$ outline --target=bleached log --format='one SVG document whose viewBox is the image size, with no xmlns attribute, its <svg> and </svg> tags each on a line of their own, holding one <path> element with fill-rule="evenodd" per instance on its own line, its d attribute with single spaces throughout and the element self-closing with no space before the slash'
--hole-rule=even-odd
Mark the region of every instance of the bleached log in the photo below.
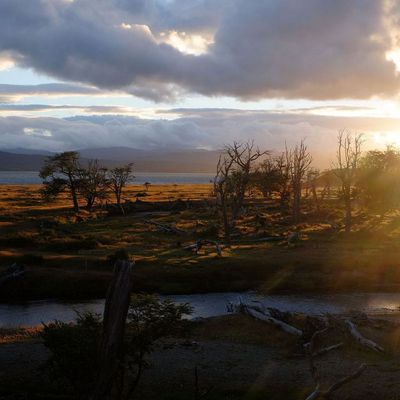
<svg viewBox="0 0 400 400">
<path fill-rule="evenodd" d="M 178 235 L 184 234 L 185 233 L 184 231 L 174 227 L 149 220 L 144 220 L 144 223 L 156 226 L 158 229 L 164 232 L 168 233 L 172 233 Z"/>
<path fill-rule="evenodd" d="M 323 355 L 329 352 L 337 349 L 343 347 L 344 343 L 342 342 L 329 346 L 325 347 L 313 353 L 313 357 L 314 357 L 318 356 Z"/>
<path fill-rule="evenodd" d="M 321 391 L 319 382 L 313 392 L 305 400 L 315 400 L 319 398 L 330 398 L 331 394 L 336 391 L 346 384 L 350 382 L 360 376 L 366 368 L 366 364 L 361 364 L 359 368 L 351 374 L 345 377 L 331 385 L 326 391 Z"/>
<path fill-rule="evenodd" d="M 273 317 L 267 311 L 261 312 L 262 311 L 251 306 L 245 304 L 241 304 L 240 307 L 241 311 L 249 315 L 254 318 L 268 323 L 290 334 L 301 337 L 303 334 L 302 330 L 295 327 Z"/>
<path fill-rule="evenodd" d="M 345 322 L 352 337 L 362 346 L 370 349 L 371 350 L 378 352 L 384 352 L 383 348 L 373 341 L 364 337 L 359 331 L 356 326 L 351 320 L 347 319 Z"/>
</svg>

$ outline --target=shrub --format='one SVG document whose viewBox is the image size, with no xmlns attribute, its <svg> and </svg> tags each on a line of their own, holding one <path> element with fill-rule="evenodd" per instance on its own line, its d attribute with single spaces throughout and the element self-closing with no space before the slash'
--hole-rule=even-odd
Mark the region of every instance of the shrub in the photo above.
<svg viewBox="0 0 400 400">
<path fill-rule="evenodd" d="M 57 321 L 45 326 L 41 334 L 45 345 L 52 353 L 47 364 L 54 378 L 65 378 L 81 397 L 87 396 L 91 393 L 98 368 L 98 351 L 102 333 L 102 326 L 99 316 L 91 313 L 78 314 L 75 323 L 66 323 Z M 120 376 L 115 378 L 115 382 L 127 382 L 123 391 L 126 399 L 130 398 L 139 381 L 143 371 L 147 364 L 145 358 L 153 349 L 154 345 L 157 340 L 174 332 L 180 327 L 180 322 L 184 314 L 188 314 L 192 311 L 187 304 L 176 305 L 170 300 L 160 301 L 156 296 L 141 295 L 133 297 L 129 310 L 127 324 L 127 333 L 124 344 L 124 353 L 120 360 Z"/>
<path fill-rule="evenodd" d="M 43 338 L 44 344 L 51 352 L 47 365 L 51 373 L 54 378 L 65 378 L 72 386 L 77 393 L 88 394 L 90 391 L 95 378 L 95 374 L 97 370 L 97 360 L 98 348 L 101 336 L 101 324 L 99 316 L 91 313 L 78 314 L 77 318 L 74 324 L 57 321 L 44 326 L 41 336 Z"/>
</svg>

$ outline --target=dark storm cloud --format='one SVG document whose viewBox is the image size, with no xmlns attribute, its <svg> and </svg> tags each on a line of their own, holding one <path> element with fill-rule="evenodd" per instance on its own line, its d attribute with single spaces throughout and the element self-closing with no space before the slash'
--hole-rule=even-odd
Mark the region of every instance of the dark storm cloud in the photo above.
<svg viewBox="0 0 400 400">
<path fill-rule="evenodd" d="M 389 34 L 383 0 L 264 0 L 256 1 L 240 0 L 222 1 L 200 0 L 157 0 L 100 0 L 95 2 L 86 0 L 1 0 L 0 5 L 0 50 L 12 54 L 20 65 L 30 67 L 61 79 L 94 85 L 104 89 L 121 89 L 152 100 L 168 100 L 185 91 L 200 93 L 206 95 L 227 95 L 247 99 L 273 97 L 323 99 L 344 98 L 365 98 L 375 95 L 389 96 L 398 92 L 399 83 L 394 64 L 386 59 L 385 54 L 391 48 L 392 38 Z M 168 44 L 160 42 L 158 34 L 167 29 L 184 30 L 190 33 L 213 32 L 214 40 L 207 53 L 199 56 L 184 54 Z M 131 29 L 122 29 L 122 23 L 131 25 Z"/>
</svg>

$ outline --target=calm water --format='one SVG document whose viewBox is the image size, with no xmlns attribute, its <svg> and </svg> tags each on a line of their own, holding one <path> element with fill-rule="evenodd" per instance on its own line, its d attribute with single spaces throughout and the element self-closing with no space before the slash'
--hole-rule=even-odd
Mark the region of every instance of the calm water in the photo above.
<svg viewBox="0 0 400 400">
<path fill-rule="evenodd" d="M 273 307 L 283 311 L 299 312 L 311 315 L 318 315 L 326 313 L 340 314 L 355 310 L 366 312 L 370 314 L 392 314 L 400 309 L 400 293 L 374 293 L 352 294 L 326 295 L 307 296 L 287 295 L 260 296 L 254 293 L 218 293 L 187 295 L 163 296 L 173 300 L 178 303 L 189 303 L 194 307 L 194 312 L 191 318 L 216 316 L 227 314 L 227 303 L 232 302 L 237 302 L 240 297 L 246 301 L 260 301 L 268 307 Z M 69 322 L 75 318 L 75 311 L 90 311 L 98 313 L 103 313 L 104 299 L 82 303 L 63 303 L 51 301 L 43 301 L 31 302 L 21 305 L 0 304 L 0 326 L 14 327 L 19 326 L 31 326 L 56 319 Z"/>
<path fill-rule="evenodd" d="M 133 183 L 136 184 L 144 184 L 145 182 L 149 182 L 153 184 L 205 184 L 210 182 L 214 176 L 213 174 L 197 173 L 153 173 L 137 172 L 134 174 L 136 178 Z M 0 171 L 0 184 L 39 184 L 43 181 L 39 177 L 37 171 Z"/>
</svg>

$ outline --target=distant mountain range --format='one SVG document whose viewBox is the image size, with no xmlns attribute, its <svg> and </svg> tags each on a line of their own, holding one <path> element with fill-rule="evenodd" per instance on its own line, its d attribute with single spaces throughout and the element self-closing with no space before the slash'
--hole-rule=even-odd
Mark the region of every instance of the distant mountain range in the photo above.
<svg viewBox="0 0 400 400">
<path fill-rule="evenodd" d="M 219 155 L 219 151 L 197 150 L 145 150 L 126 147 L 112 147 L 108 148 L 93 148 L 77 150 L 80 154 L 84 163 L 90 159 L 97 159 L 106 166 L 111 167 L 123 164 L 130 162 L 134 162 L 134 170 L 138 172 L 160 172 L 203 173 L 214 172 Z M 53 154 L 46 151 L 24 149 L 22 148 L 0 150 L 0 170 L 5 171 L 36 171 L 40 169 L 44 162 L 45 158 Z"/>
</svg>

